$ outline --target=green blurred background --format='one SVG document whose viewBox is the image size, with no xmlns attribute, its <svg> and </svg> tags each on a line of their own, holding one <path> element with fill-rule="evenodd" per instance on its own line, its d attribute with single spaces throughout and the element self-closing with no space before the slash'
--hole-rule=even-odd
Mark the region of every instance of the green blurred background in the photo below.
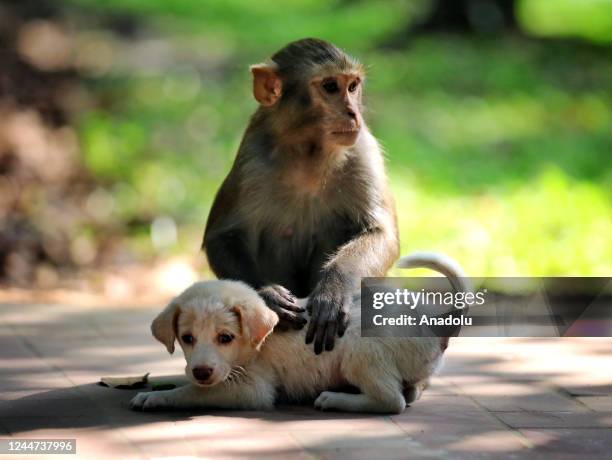
<svg viewBox="0 0 612 460">
<path fill-rule="evenodd" d="M 210 276 L 199 248 L 203 227 L 215 192 L 230 167 L 248 118 L 255 108 L 247 65 L 261 61 L 291 40 L 313 35 L 334 42 L 367 64 L 366 100 L 369 125 L 386 150 L 388 171 L 398 206 L 402 253 L 420 249 L 440 250 L 456 258 L 472 276 L 551 275 L 612 275 L 612 0 L 516 0 L 399 1 L 323 0 L 271 1 L 132 0 L 8 1 L 0 1 L 0 201 L 0 276 L 5 284 L 48 287 L 80 273 L 96 273 L 119 266 L 153 266 L 166 260 L 180 260 L 199 276 Z"/>
</svg>

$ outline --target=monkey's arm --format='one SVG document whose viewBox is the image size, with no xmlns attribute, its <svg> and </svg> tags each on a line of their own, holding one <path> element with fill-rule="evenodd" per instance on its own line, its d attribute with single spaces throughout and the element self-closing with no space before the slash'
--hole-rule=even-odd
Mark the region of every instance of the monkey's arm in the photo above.
<svg viewBox="0 0 612 460">
<path fill-rule="evenodd" d="M 291 327 L 299 329 L 305 325 L 306 319 L 298 314 L 305 310 L 297 304 L 297 300 L 288 290 L 281 286 L 268 283 L 262 275 L 254 258 L 248 247 L 246 231 L 238 224 L 231 225 L 229 222 L 240 220 L 235 218 L 238 190 L 231 172 L 218 192 L 212 207 L 206 227 L 202 246 L 207 256 L 209 265 L 219 279 L 231 279 L 244 281 L 257 290 L 268 306 L 278 315 L 280 320 L 279 325 L 281 329 Z"/>
<path fill-rule="evenodd" d="M 311 317 L 306 337 L 306 343 L 314 342 L 314 349 L 316 354 L 322 353 L 324 346 L 327 351 L 333 350 L 336 333 L 341 337 L 344 333 L 348 324 L 348 314 L 352 292 L 362 277 L 375 276 L 383 276 L 399 255 L 399 246 L 395 221 L 392 212 L 382 208 L 376 225 L 366 229 L 343 245 L 323 267 L 323 275 L 309 298 L 308 307 Z"/>
</svg>

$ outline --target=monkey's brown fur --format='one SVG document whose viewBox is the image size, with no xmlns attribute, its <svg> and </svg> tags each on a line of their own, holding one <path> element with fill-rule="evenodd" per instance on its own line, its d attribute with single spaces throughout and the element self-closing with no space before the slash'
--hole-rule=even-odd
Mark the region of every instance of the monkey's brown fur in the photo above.
<svg viewBox="0 0 612 460">
<path fill-rule="evenodd" d="M 208 219 L 203 243 L 211 268 L 218 277 L 245 281 L 257 289 L 270 307 L 287 323 L 301 328 L 304 323 L 294 297 L 310 296 L 308 308 L 313 311 L 306 342 L 315 341 L 315 353 L 333 348 L 335 336 L 343 334 L 348 320 L 347 312 L 352 292 L 363 276 L 383 276 L 398 256 L 398 237 L 393 199 L 389 192 L 380 147 L 363 121 L 361 95 L 364 76 L 361 65 L 332 44 L 316 39 L 304 39 L 290 44 L 276 53 L 268 63 L 252 66 L 255 97 L 261 104 L 250 120 L 233 166 L 217 195 Z"/>
</svg>

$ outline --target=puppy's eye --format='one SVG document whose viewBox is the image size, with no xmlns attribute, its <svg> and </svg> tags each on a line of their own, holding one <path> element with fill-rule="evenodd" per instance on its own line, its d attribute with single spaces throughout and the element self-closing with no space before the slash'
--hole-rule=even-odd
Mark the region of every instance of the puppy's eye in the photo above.
<svg viewBox="0 0 612 460">
<path fill-rule="evenodd" d="M 354 81 L 350 83 L 348 87 L 348 91 L 352 93 L 357 89 L 358 83 L 357 81 Z"/>
<path fill-rule="evenodd" d="M 335 79 L 331 79 L 329 80 L 324 80 L 322 84 L 323 89 L 329 94 L 331 94 L 339 92 L 339 87 Z"/>
<path fill-rule="evenodd" d="M 218 335 L 217 340 L 220 344 L 228 344 L 232 342 L 234 338 L 234 336 L 228 333 L 222 333 Z"/>
<path fill-rule="evenodd" d="M 185 334 L 181 336 L 181 340 L 186 344 L 193 344 L 195 340 L 193 336 L 190 334 Z"/>
</svg>

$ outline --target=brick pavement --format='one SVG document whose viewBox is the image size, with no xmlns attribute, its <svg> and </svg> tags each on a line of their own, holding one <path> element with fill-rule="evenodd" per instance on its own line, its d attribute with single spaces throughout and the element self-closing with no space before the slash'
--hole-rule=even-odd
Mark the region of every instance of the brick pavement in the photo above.
<svg viewBox="0 0 612 460">
<path fill-rule="evenodd" d="M 385 459 L 390 458 L 489 458 L 532 459 L 609 458 L 612 451 L 612 339 L 456 339 L 451 342 L 444 369 L 421 400 L 396 417 L 317 412 L 310 407 L 284 406 L 270 413 L 215 411 L 154 413 L 129 412 L 126 405 L 135 391 L 104 388 L 95 384 L 101 376 L 134 375 L 151 371 L 154 380 L 179 379 L 184 365 L 180 353 L 170 357 L 150 336 L 148 325 L 160 308 L 81 307 L 66 305 L 4 305 L 0 305 L 0 436 L 27 438 L 62 437 L 77 438 L 77 458 L 145 459 L 150 458 L 307 458 Z"/>
</svg>

